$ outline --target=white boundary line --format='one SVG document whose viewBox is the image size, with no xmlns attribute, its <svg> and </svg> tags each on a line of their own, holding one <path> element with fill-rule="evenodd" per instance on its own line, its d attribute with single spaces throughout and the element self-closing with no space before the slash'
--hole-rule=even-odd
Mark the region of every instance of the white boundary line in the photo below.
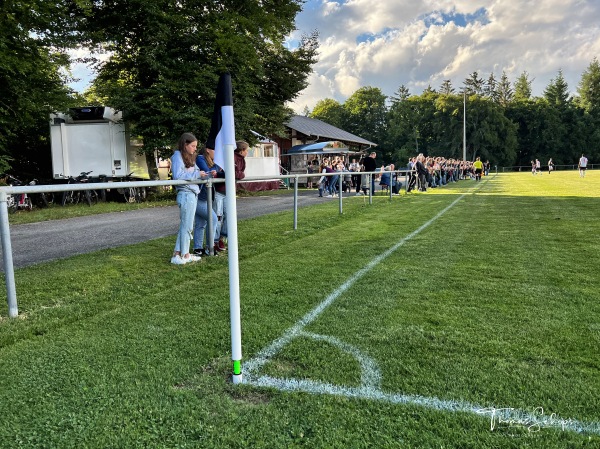
<svg viewBox="0 0 600 449">
<path fill-rule="evenodd" d="M 488 417 L 490 421 L 490 431 L 501 425 L 525 428 L 530 431 L 537 431 L 544 427 L 600 435 L 600 422 L 583 422 L 572 419 L 563 419 L 553 414 L 544 416 L 542 408 L 532 413 L 517 409 L 486 407 L 464 401 L 444 400 L 438 398 L 383 392 L 380 388 L 381 375 L 376 362 L 356 348 L 334 337 L 315 334 L 305 331 L 305 327 L 317 319 L 336 299 L 348 290 L 351 286 L 398 249 L 428 227 L 465 197 L 468 193 L 464 193 L 432 218 L 381 254 L 373 259 L 364 267 L 356 272 L 339 287 L 276 340 L 244 364 L 242 383 L 260 387 L 272 388 L 289 392 L 304 392 L 314 394 L 323 394 L 372 400 L 378 400 L 396 404 L 406 404 L 420 406 L 440 411 L 465 412 Z M 304 379 L 284 379 L 258 374 L 259 370 L 273 357 L 295 338 L 307 338 L 326 342 L 355 357 L 361 368 L 361 385 L 357 387 L 342 386 Z"/>
</svg>

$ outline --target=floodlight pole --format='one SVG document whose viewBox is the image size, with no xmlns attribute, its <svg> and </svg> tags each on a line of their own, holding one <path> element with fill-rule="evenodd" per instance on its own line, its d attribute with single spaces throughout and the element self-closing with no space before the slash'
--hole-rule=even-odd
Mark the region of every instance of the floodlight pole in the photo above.
<svg viewBox="0 0 600 449">
<path fill-rule="evenodd" d="M 463 161 L 467 162 L 466 161 L 466 89 L 463 94 Z"/>
</svg>

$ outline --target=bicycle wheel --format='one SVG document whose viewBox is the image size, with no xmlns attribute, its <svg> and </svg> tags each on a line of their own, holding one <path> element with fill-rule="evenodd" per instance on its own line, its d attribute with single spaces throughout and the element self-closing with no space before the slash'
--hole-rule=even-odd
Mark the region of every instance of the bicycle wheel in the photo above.
<svg viewBox="0 0 600 449">
<path fill-rule="evenodd" d="M 87 191 L 84 191 L 84 195 L 85 201 L 88 205 L 89 206 L 93 205 L 92 204 L 90 191 L 89 190 L 85 190 Z"/>
<path fill-rule="evenodd" d="M 124 189 L 124 197 L 126 202 L 131 203 L 138 202 L 138 197 L 137 188 L 132 187 Z"/>
<path fill-rule="evenodd" d="M 79 191 L 67 191 L 63 193 L 63 195 L 61 203 L 62 206 L 79 204 L 78 203 L 80 200 L 81 192 Z"/>
<path fill-rule="evenodd" d="M 10 213 L 14 213 L 16 212 L 18 208 L 17 203 L 18 205 L 18 199 L 17 201 L 16 195 L 13 194 L 8 197 L 7 205 L 9 214 Z"/>
<path fill-rule="evenodd" d="M 95 190 L 86 190 L 85 192 L 84 190 L 85 201 L 87 202 L 88 206 L 91 206 L 98 203 L 98 198 L 97 194 Z"/>
<path fill-rule="evenodd" d="M 72 191 L 65 191 L 62 196 L 61 205 L 64 206 L 68 204 L 72 204 L 73 202 L 73 196 L 74 192 Z"/>
<path fill-rule="evenodd" d="M 41 192 L 37 197 L 37 206 L 40 207 L 48 207 L 49 205 L 49 203 L 47 195 L 45 192 Z"/>
</svg>

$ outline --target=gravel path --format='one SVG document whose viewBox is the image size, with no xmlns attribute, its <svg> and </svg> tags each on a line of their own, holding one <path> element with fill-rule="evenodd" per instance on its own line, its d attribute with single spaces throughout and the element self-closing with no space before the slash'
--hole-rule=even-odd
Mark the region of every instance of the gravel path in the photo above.
<svg viewBox="0 0 600 449">
<path fill-rule="evenodd" d="M 139 243 L 149 240 L 176 234 L 179 226 L 179 212 L 177 206 L 170 206 L 104 214 L 12 226 L 10 228 L 14 267 L 19 268 L 34 264 L 129 244 Z M 285 194 L 237 198 L 237 219 L 245 219 L 280 211 L 293 209 L 293 192 Z M 319 197 L 316 191 L 303 191 L 299 193 L 298 206 L 303 207 L 327 201 L 338 201 Z M 3 262 L 0 258 L 0 266 L 3 272 Z"/>
</svg>

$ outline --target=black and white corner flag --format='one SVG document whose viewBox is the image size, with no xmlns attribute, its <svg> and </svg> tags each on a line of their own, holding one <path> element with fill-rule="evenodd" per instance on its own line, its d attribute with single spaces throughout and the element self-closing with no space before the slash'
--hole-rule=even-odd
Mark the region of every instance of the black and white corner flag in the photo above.
<svg viewBox="0 0 600 449">
<path fill-rule="evenodd" d="M 215 153 L 214 160 L 220 167 L 225 168 L 225 145 L 232 145 L 235 149 L 235 130 L 233 108 L 231 76 L 229 73 L 225 73 L 220 76 L 217 90 L 210 132 L 209 131 L 208 142 L 214 142 L 214 147 Z"/>
</svg>

